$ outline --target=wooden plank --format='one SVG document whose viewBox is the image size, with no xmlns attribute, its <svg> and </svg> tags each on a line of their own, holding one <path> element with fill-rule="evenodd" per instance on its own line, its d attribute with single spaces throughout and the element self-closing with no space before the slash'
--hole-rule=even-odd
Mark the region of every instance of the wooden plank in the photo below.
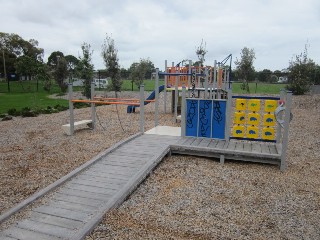
<svg viewBox="0 0 320 240">
<path fill-rule="evenodd" d="M 211 140 L 210 138 L 203 138 L 200 144 L 198 145 L 201 147 L 206 147 L 210 144 Z"/>
<path fill-rule="evenodd" d="M 95 200 L 99 200 L 104 201 L 110 197 L 114 193 L 104 194 L 98 193 L 94 193 L 86 191 L 64 187 L 57 192 L 66 195 L 78 197 L 80 198 L 81 197 L 90 199 Z"/>
<path fill-rule="evenodd" d="M 57 200 L 63 201 L 71 203 L 80 204 L 82 205 L 96 207 L 100 205 L 104 202 L 106 198 L 102 199 L 104 200 L 98 199 L 88 198 L 77 196 L 68 195 L 66 194 L 57 193 L 54 195 L 54 199 Z"/>
<path fill-rule="evenodd" d="M 203 138 L 196 138 L 194 142 L 193 140 L 193 144 L 192 142 L 191 146 L 197 146 L 201 143 L 202 139 Z"/>
<path fill-rule="evenodd" d="M 192 144 L 196 139 L 197 138 L 192 137 L 188 137 L 188 140 L 182 145 L 187 145 L 187 146 Z"/>
<path fill-rule="evenodd" d="M 74 231 L 70 229 L 64 227 L 58 226 L 53 225 L 40 222 L 36 222 L 28 219 L 20 222 L 18 222 L 17 227 L 33 231 L 45 234 L 52 236 L 63 238 L 66 238 L 71 235 Z"/>
<path fill-rule="evenodd" d="M 120 175 L 125 176 L 129 178 L 137 171 L 132 170 L 124 169 L 121 171 L 118 169 L 113 169 L 103 168 L 95 166 L 94 166 L 90 168 L 90 171 L 95 173 L 97 176 L 102 175 L 100 176 L 109 175 Z"/>
<path fill-rule="evenodd" d="M 75 211 L 88 213 L 89 214 L 93 212 L 98 209 L 97 206 L 95 207 L 87 205 L 85 205 L 77 203 L 72 203 L 61 200 L 56 199 L 52 199 L 49 204 L 52 207 L 56 207 L 70 210 Z"/>
<path fill-rule="evenodd" d="M 31 213 L 30 219 L 37 222 L 45 223 L 53 225 L 58 226 L 64 227 L 70 229 L 76 229 L 80 228 L 83 224 L 83 222 L 60 217 L 50 215 L 41 213 L 33 212 Z"/>
<path fill-rule="evenodd" d="M 218 140 L 218 142 L 216 146 L 214 147 L 218 149 L 223 149 L 225 144 L 226 144 L 226 141 L 224 140 Z"/>
<path fill-rule="evenodd" d="M 120 149 L 113 152 L 112 156 L 133 156 L 143 158 L 149 158 L 154 156 L 154 154 L 153 153 L 149 153 L 145 152 L 144 153 L 135 151 L 127 151 L 123 148 Z"/>
<path fill-rule="evenodd" d="M 222 148 L 223 149 L 228 149 L 228 148 L 230 141 L 225 141 L 225 143 Z M 231 145 L 231 147 L 232 147 L 232 146 Z"/>
<path fill-rule="evenodd" d="M 269 149 L 271 154 L 278 154 L 276 147 L 276 145 L 269 145 Z"/>
<path fill-rule="evenodd" d="M 261 144 L 261 152 L 266 154 L 270 154 L 270 151 L 268 145 L 264 144 Z"/>
<path fill-rule="evenodd" d="M 239 141 L 236 142 L 235 150 L 238 151 L 244 151 L 244 143 Z"/>
<path fill-rule="evenodd" d="M 46 206 L 40 206 L 35 209 L 31 211 L 35 212 L 52 215 L 53 216 L 61 217 L 73 220 L 84 221 L 84 222 L 89 218 L 90 214 L 82 212 L 74 211 L 60 208 L 56 207 Z"/>
<path fill-rule="evenodd" d="M 7 236 L 17 239 L 24 240 L 29 240 L 33 239 L 36 240 L 40 239 L 43 240 L 60 240 L 62 239 L 54 236 L 51 236 L 41 233 L 16 227 L 10 227 L 10 228 L 4 231 L 3 232 L 4 235 Z"/>
<path fill-rule="evenodd" d="M 109 162 L 100 162 L 95 165 L 98 167 L 109 169 L 122 170 L 128 169 L 126 170 L 130 171 L 134 171 L 140 168 L 140 166 L 127 164 L 123 162 L 111 161 L 107 161 Z"/>
<path fill-rule="evenodd" d="M 248 142 L 244 142 L 244 146 L 243 147 L 245 152 L 252 152 L 252 143 Z"/>
<path fill-rule="evenodd" d="M 145 160 L 138 161 L 136 160 L 117 159 L 114 159 L 110 160 L 101 162 L 101 164 L 109 164 L 107 163 L 114 164 L 112 163 L 121 164 L 126 164 L 127 166 L 131 166 L 131 165 L 139 167 L 143 166 L 147 161 Z M 123 165 L 118 165 L 121 166 Z"/>
<path fill-rule="evenodd" d="M 180 145 L 184 145 L 185 142 L 189 140 L 187 139 L 191 139 L 188 137 L 182 137 L 178 140 L 177 144 Z"/>
<path fill-rule="evenodd" d="M 74 184 L 87 186 L 91 186 L 99 188 L 103 188 L 109 190 L 109 189 L 114 190 L 119 190 L 121 187 L 121 185 L 113 184 L 109 182 L 100 182 L 84 179 L 73 179 L 73 181 L 69 183 Z"/>
<path fill-rule="evenodd" d="M 208 146 L 208 148 L 215 148 L 219 141 L 215 139 L 211 139 L 211 141 Z"/>
<path fill-rule="evenodd" d="M 5 236 L 0 233 L 0 239 L 3 240 L 17 240 L 17 238 L 10 238 L 12 237 Z"/>
<path fill-rule="evenodd" d="M 92 186 L 81 185 L 77 184 L 67 183 L 66 186 L 67 187 L 71 189 L 85 191 L 90 192 L 94 194 L 97 193 L 109 195 L 114 193 L 117 191 L 115 190 L 109 189 L 96 187 Z"/>
<path fill-rule="evenodd" d="M 108 182 L 119 185 L 122 185 L 128 181 L 128 179 L 124 179 L 114 178 L 118 176 L 107 176 L 101 177 L 103 176 L 98 176 L 86 173 L 87 174 L 82 174 L 76 177 L 75 179 L 80 179 L 96 181 L 101 182 Z"/>
<path fill-rule="evenodd" d="M 228 145 L 226 148 L 226 146 L 223 148 L 230 150 L 235 150 L 236 148 L 237 142 L 233 141 L 226 141 L 230 143 Z M 226 142 L 225 146 L 227 144 Z"/>
<path fill-rule="evenodd" d="M 131 178 L 127 176 L 106 174 L 105 175 L 99 174 L 95 173 L 97 172 L 92 171 L 89 171 L 82 173 L 81 176 L 90 176 L 96 178 L 113 179 L 114 181 L 112 182 L 126 182 Z M 79 174 L 78 178 L 80 176 Z"/>
<path fill-rule="evenodd" d="M 259 153 L 263 152 L 262 151 L 261 149 L 261 145 L 258 143 L 252 143 L 252 152 Z"/>
</svg>

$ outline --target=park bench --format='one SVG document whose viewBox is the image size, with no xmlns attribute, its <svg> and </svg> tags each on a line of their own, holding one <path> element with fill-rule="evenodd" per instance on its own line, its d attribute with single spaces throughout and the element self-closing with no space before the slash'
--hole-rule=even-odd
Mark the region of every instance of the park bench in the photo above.
<svg viewBox="0 0 320 240">
<path fill-rule="evenodd" d="M 74 123 L 74 130 L 77 130 L 83 127 L 87 127 L 92 128 L 92 120 L 83 120 L 75 122 Z M 62 126 L 63 131 L 68 135 L 72 135 L 70 127 L 70 124 L 66 124 Z"/>
</svg>

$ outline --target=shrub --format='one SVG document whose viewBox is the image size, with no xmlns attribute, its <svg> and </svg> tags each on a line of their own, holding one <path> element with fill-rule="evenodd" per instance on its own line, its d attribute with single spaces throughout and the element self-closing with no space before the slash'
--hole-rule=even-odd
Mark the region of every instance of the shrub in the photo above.
<svg viewBox="0 0 320 240">
<path fill-rule="evenodd" d="M 8 115 L 14 116 L 18 116 L 22 114 L 14 108 L 12 108 L 8 110 Z"/>
<path fill-rule="evenodd" d="M 24 117 L 35 117 L 39 115 L 39 112 L 31 109 L 28 107 L 26 107 L 22 109 L 21 112 L 21 116 Z"/>
</svg>

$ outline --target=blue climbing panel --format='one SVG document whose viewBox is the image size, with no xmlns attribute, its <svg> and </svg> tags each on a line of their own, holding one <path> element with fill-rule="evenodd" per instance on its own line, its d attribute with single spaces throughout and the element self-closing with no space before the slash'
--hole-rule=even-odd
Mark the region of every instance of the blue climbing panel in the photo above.
<svg viewBox="0 0 320 240">
<path fill-rule="evenodd" d="M 186 99 L 186 136 L 204 137 L 209 138 L 213 138 L 224 139 L 225 137 L 226 110 L 226 100 L 215 100 L 193 99 Z"/>
</svg>

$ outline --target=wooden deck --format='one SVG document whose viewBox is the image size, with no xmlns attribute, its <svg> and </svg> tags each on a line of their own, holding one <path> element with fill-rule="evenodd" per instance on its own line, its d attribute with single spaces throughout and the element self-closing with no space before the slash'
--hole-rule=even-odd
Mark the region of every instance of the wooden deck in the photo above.
<svg viewBox="0 0 320 240">
<path fill-rule="evenodd" d="M 99 223 L 106 211 L 122 203 L 126 198 L 162 159 L 170 150 L 170 145 L 178 141 L 179 137 L 151 135 L 142 135 L 109 153 L 90 167 L 69 181 L 56 192 L 48 204 L 34 208 L 28 218 L 22 220 L 0 233 L 0 239 L 39 239 L 43 240 L 48 239 L 82 239 Z"/>
<path fill-rule="evenodd" d="M 203 138 L 183 137 L 144 134 L 112 149 L 84 170 L 80 172 L 57 190 L 47 204 L 39 206 L 31 210 L 31 214 L 25 219 L 21 220 L 0 233 L 0 239 L 78 239 L 83 239 L 101 220 L 108 210 L 121 204 L 163 158 L 169 153 L 184 154 L 219 158 L 222 163 L 227 159 L 258 162 L 276 164 L 280 164 L 280 150 L 277 145 L 257 142 L 243 142 L 234 140 L 228 141 Z"/>
<path fill-rule="evenodd" d="M 226 141 L 224 140 L 204 138 L 187 137 L 183 137 L 176 143 L 171 145 L 171 149 L 172 153 L 181 154 L 201 156 L 219 158 L 223 164 L 224 159 L 228 159 L 246 161 L 266 163 L 280 165 L 281 153 L 280 146 L 273 143 L 257 142 L 246 142 L 235 140 Z"/>
</svg>

